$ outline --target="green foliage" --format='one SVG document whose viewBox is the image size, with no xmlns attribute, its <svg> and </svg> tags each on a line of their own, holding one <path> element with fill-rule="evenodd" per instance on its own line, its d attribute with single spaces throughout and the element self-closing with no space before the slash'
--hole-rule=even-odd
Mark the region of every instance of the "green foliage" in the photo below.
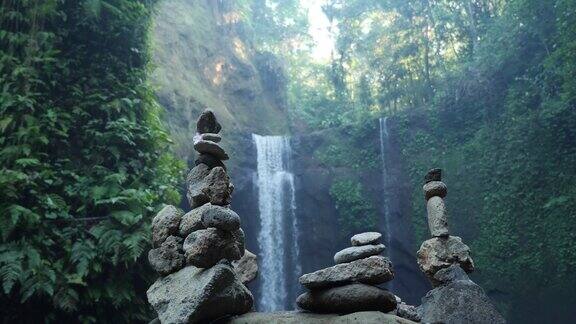
<svg viewBox="0 0 576 324">
<path fill-rule="evenodd" d="M 175 186 L 182 165 L 166 153 L 169 141 L 160 124 L 159 108 L 146 82 L 148 57 L 147 38 L 153 2 L 144 0 L 28 1 L 10 0 L 3 2 L 0 14 L 0 183 L 3 189 L 0 195 L 0 268 L 2 319 L 8 322 L 132 322 L 148 320 L 152 315 L 142 295 L 152 275 L 143 264 L 144 253 L 149 247 L 149 225 L 152 214 L 161 202 L 177 202 L 179 196 Z"/>
<path fill-rule="evenodd" d="M 334 200 L 336 208 L 338 212 L 338 222 L 345 237 L 355 233 L 372 230 L 377 226 L 377 213 L 375 208 L 367 197 L 361 183 L 350 179 L 336 179 L 333 183 L 330 189 L 330 194 Z"/>
</svg>

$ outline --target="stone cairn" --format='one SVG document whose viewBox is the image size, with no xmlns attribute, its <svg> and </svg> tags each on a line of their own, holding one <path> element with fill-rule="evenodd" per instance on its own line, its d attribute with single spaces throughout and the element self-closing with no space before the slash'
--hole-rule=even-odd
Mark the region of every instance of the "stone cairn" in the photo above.
<svg viewBox="0 0 576 324">
<path fill-rule="evenodd" d="M 428 224 L 432 238 L 423 243 L 417 253 L 419 267 L 430 281 L 434 287 L 439 286 L 442 282 L 435 278 L 435 274 L 440 270 L 449 267 L 453 264 L 458 264 L 466 273 L 470 273 L 474 271 L 474 264 L 470 254 L 470 250 L 460 237 L 449 235 L 448 220 L 448 215 L 444 200 L 447 194 L 447 187 L 441 180 L 441 169 L 431 169 L 425 177 L 425 183 L 423 187 L 424 195 L 427 205 Z"/>
<path fill-rule="evenodd" d="M 149 263 L 161 276 L 147 291 L 148 300 L 158 314 L 161 323 L 203 323 L 225 316 L 242 314 L 251 310 L 253 305 L 253 297 L 243 283 L 255 279 L 255 256 L 251 253 L 246 253 L 246 258 L 239 260 L 245 255 L 244 242 L 244 233 L 240 227 L 240 218 L 230 207 L 232 193 L 234 188 L 226 172 L 226 167 L 222 161 L 230 158 L 218 143 L 222 140 L 219 134 L 221 127 L 212 111 L 206 110 L 200 116 L 197 123 L 197 133 L 194 138 L 194 149 L 200 153 L 195 166 L 187 176 L 187 196 L 192 210 L 183 215 L 175 206 L 165 206 L 154 218 L 152 224 L 153 249 L 149 253 Z M 236 274 L 232 261 L 245 269 L 249 268 L 251 272 Z"/>
<path fill-rule="evenodd" d="M 344 249 L 334 255 L 335 266 L 329 267 L 300 277 L 299 282 L 310 291 L 298 296 L 296 303 L 302 309 L 317 313 L 334 313 L 345 314 L 364 311 L 373 311 L 390 312 L 396 309 L 397 303 L 395 295 L 374 285 L 386 283 L 394 278 L 394 272 L 390 260 L 380 255 L 386 247 L 378 242 L 382 235 L 376 232 L 367 232 L 355 235 L 351 239 L 352 247 Z"/>
</svg>

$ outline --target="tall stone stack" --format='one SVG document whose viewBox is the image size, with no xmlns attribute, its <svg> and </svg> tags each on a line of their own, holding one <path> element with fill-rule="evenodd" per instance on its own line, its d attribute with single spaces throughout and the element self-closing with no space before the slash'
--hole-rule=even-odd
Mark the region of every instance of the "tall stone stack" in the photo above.
<svg viewBox="0 0 576 324">
<path fill-rule="evenodd" d="M 447 194 L 447 187 L 441 180 L 441 169 L 431 169 L 425 177 L 424 194 L 427 205 L 428 223 L 432 238 L 423 243 L 417 253 L 419 266 L 434 287 L 422 300 L 422 304 L 419 308 L 422 322 L 454 324 L 461 323 L 481 324 L 486 323 L 505 323 L 504 319 L 493 305 L 481 287 L 474 283 L 467 274 L 475 270 L 469 247 L 463 243 L 461 238 L 449 234 L 447 210 L 444 201 Z"/>
<path fill-rule="evenodd" d="M 204 323 L 224 316 L 242 314 L 252 310 L 253 297 L 235 272 L 232 261 L 240 260 L 244 254 L 244 234 L 240 226 L 240 217 L 230 208 L 231 196 L 234 188 L 227 174 L 223 160 L 228 160 L 228 155 L 219 144 L 221 127 L 212 111 L 206 110 L 201 115 L 197 123 L 197 133 L 194 139 L 194 149 L 200 153 L 195 166 L 187 176 L 187 196 L 192 210 L 183 215 L 175 206 L 166 206 L 154 217 L 152 225 L 153 248 L 149 253 L 149 263 L 161 276 L 147 291 L 148 300 L 158 314 L 161 323 Z"/>
<path fill-rule="evenodd" d="M 376 232 L 368 232 L 355 235 L 351 238 L 352 247 L 347 248 L 335 254 L 334 260 L 337 265 L 301 276 L 298 281 L 309 291 L 299 296 L 296 303 L 302 309 L 317 313 L 332 313 L 345 314 L 366 311 L 373 311 L 390 312 L 396 309 L 397 303 L 395 295 L 386 290 L 375 286 L 392 280 L 394 276 L 393 268 L 389 259 L 379 255 L 386 247 L 378 242 L 382 235 Z"/>
</svg>

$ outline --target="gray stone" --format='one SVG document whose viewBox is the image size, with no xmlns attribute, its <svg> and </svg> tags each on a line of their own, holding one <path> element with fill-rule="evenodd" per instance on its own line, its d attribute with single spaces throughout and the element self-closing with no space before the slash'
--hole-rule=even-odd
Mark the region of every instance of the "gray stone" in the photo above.
<svg viewBox="0 0 576 324">
<path fill-rule="evenodd" d="M 190 211 L 183 216 L 180 223 L 179 230 L 179 235 L 184 238 L 188 236 L 192 232 L 202 229 L 206 228 L 202 222 L 202 211 L 210 204 L 205 204 Z"/>
<path fill-rule="evenodd" d="M 199 155 L 195 161 L 195 165 L 204 164 L 206 165 L 211 169 L 215 167 L 221 167 L 225 169 L 226 171 L 226 167 L 225 165 L 221 160 L 214 156 L 209 154 L 199 154 Z"/>
<path fill-rule="evenodd" d="M 449 235 L 448 222 L 448 217 L 446 207 L 442 198 L 437 196 L 435 196 L 428 199 L 427 204 L 428 223 L 430 232 L 432 237 L 440 237 Z"/>
<path fill-rule="evenodd" d="M 147 291 L 148 301 L 153 307 L 162 323 L 205 323 L 226 315 L 237 315 L 245 313 L 251 310 L 253 303 L 253 297 L 247 288 L 239 281 L 230 265 L 225 263 L 220 263 L 209 269 L 201 269 L 190 266 L 184 268 L 177 272 L 157 280 Z"/>
<path fill-rule="evenodd" d="M 396 302 L 395 297 L 392 293 L 380 288 L 363 284 L 349 284 L 349 285 L 307 292 L 298 297 L 296 302 L 299 308 L 320 313 L 349 313 L 363 311 L 377 311 L 388 312 L 396 309 Z"/>
<path fill-rule="evenodd" d="M 220 145 L 214 142 L 210 141 L 202 140 L 198 141 L 194 143 L 194 148 L 197 152 L 205 154 L 209 154 L 221 160 L 226 160 L 230 159 L 228 155 Z"/>
<path fill-rule="evenodd" d="M 442 170 L 438 168 L 435 168 L 428 171 L 425 177 L 425 183 L 427 183 L 433 181 L 441 181 L 441 176 Z"/>
<path fill-rule="evenodd" d="M 182 216 L 182 212 L 178 209 L 172 205 L 168 205 L 161 209 L 159 213 L 152 219 L 152 231 L 153 247 L 159 247 L 163 241 L 171 235 L 177 235 L 180 222 Z"/>
<path fill-rule="evenodd" d="M 419 322 L 421 321 L 421 317 L 419 313 L 418 308 L 412 305 L 408 305 L 404 302 L 400 302 L 397 306 L 396 311 L 396 315 L 403 318 L 410 320 L 410 321 Z"/>
<path fill-rule="evenodd" d="M 148 254 L 148 260 L 153 269 L 162 275 L 166 275 L 178 271 L 184 266 L 185 262 L 182 246 L 183 239 L 175 236 L 170 236 L 159 246 L 161 247 L 150 250 Z"/>
<path fill-rule="evenodd" d="M 203 268 L 207 268 L 211 267 L 223 259 L 231 261 L 240 259 L 244 252 L 244 238 L 243 233 L 240 229 L 234 232 L 229 232 L 213 228 L 209 228 L 190 233 L 185 240 L 183 246 L 187 263 L 196 267 Z"/>
<path fill-rule="evenodd" d="M 240 228 L 240 218 L 237 213 L 229 208 L 215 205 L 209 203 L 202 206 L 201 218 L 203 224 L 205 228 L 212 227 L 217 228 L 228 231 L 234 231 Z"/>
<path fill-rule="evenodd" d="M 420 268 L 430 280 L 434 286 L 441 284 L 433 277 L 439 270 L 450 267 L 453 264 L 459 264 L 466 273 L 474 272 L 474 264 L 470 254 L 470 250 L 468 246 L 462 242 L 462 238 L 455 236 L 451 236 L 447 237 L 441 237 L 429 239 L 423 243 L 417 253 L 417 260 Z"/>
<path fill-rule="evenodd" d="M 309 289 L 317 289 L 337 286 L 352 282 L 359 282 L 369 284 L 380 284 L 391 280 L 395 277 L 391 262 L 386 258 L 382 256 L 371 256 L 371 257 L 337 265 L 304 275 L 299 278 L 299 282 L 305 287 Z"/>
<path fill-rule="evenodd" d="M 338 252 L 334 256 L 334 261 L 338 264 L 343 263 L 347 263 L 356 260 L 365 258 L 370 256 L 377 255 L 383 252 L 385 247 L 382 243 L 377 245 L 369 245 L 355 246 L 344 249 Z"/>
<path fill-rule="evenodd" d="M 351 242 L 352 246 L 359 246 L 371 244 L 374 244 L 378 242 L 382 236 L 382 234 L 377 232 L 366 232 L 358 234 L 357 234 L 351 237 Z"/>
<path fill-rule="evenodd" d="M 426 200 L 430 199 L 432 197 L 437 196 L 443 198 L 445 198 L 447 194 L 447 187 L 443 182 L 439 181 L 433 181 L 426 183 L 423 187 L 424 195 Z"/>
<path fill-rule="evenodd" d="M 222 206 L 229 205 L 231 201 L 231 197 L 234 187 L 230 182 L 230 179 L 226 173 L 225 169 L 221 167 L 215 167 L 211 169 L 206 164 L 200 164 L 192 169 L 187 178 L 188 189 L 187 196 L 190 204 L 193 209 L 209 202 L 213 204 Z"/>
<path fill-rule="evenodd" d="M 237 275 L 242 282 L 242 283 L 246 284 L 252 281 L 257 277 L 258 271 L 257 256 L 251 252 L 247 250 L 245 250 L 244 254 L 240 260 L 234 261 L 232 263 L 233 266 Z"/>
<path fill-rule="evenodd" d="M 452 324 L 469 323 L 473 324 L 494 323 L 505 323 L 504 319 L 493 305 L 481 287 L 471 281 L 462 269 L 458 265 L 454 265 L 440 272 L 440 279 L 448 280 L 442 285 L 428 292 L 422 300 L 421 313 L 421 321 L 427 323 L 441 323 Z"/>
<path fill-rule="evenodd" d="M 188 173 L 186 182 L 188 187 L 187 192 L 187 196 L 189 203 L 192 208 L 195 208 L 204 204 L 210 201 L 210 198 L 205 191 L 206 185 L 205 179 L 210 173 L 210 168 L 205 164 L 198 164 Z"/>
<path fill-rule="evenodd" d="M 205 109 L 201 114 L 197 122 L 197 132 L 201 134 L 208 133 L 212 133 L 216 134 L 220 132 L 222 126 L 218 122 L 214 113 L 209 109 Z"/>
<path fill-rule="evenodd" d="M 205 134 L 200 134 L 200 139 L 202 140 L 211 141 L 217 143 L 219 143 L 222 139 L 222 138 L 219 134 L 211 133 L 203 133 Z"/>
<path fill-rule="evenodd" d="M 371 311 L 367 312 L 358 312 L 345 315 L 329 314 L 316 314 L 307 312 L 293 311 L 261 313 L 248 313 L 222 322 L 229 324 L 318 324 L 406 324 L 416 323 L 393 315 L 380 312 Z"/>
</svg>

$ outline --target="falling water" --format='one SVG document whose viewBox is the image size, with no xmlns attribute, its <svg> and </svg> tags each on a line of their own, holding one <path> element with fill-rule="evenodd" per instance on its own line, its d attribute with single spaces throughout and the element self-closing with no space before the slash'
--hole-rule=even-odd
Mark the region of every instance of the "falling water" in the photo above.
<svg viewBox="0 0 576 324">
<path fill-rule="evenodd" d="M 295 297 L 294 287 L 297 286 L 294 282 L 301 271 L 298 260 L 298 238 L 294 184 L 294 177 L 290 171 L 290 161 L 291 151 L 289 138 L 281 136 L 263 136 L 252 134 L 257 150 L 257 171 L 258 203 L 260 215 L 260 230 L 258 237 L 260 264 L 260 294 L 257 305 L 259 311 L 274 311 L 290 308 Z"/>
<path fill-rule="evenodd" d="M 395 250 L 392 243 L 394 240 L 394 231 L 391 225 L 390 202 L 388 188 L 389 190 L 388 182 L 390 178 L 386 155 L 387 148 L 389 144 L 389 138 L 387 122 L 388 117 L 379 118 L 380 147 L 382 164 L 383 198 L 383 211 L 385 231 L 386 243 L 389 258 L 394 262 L 395 260 L 394 254 Z M 394 292 L 394 281 L 391 281 L 388 285 L 389 289 Z"/>
</svg>

